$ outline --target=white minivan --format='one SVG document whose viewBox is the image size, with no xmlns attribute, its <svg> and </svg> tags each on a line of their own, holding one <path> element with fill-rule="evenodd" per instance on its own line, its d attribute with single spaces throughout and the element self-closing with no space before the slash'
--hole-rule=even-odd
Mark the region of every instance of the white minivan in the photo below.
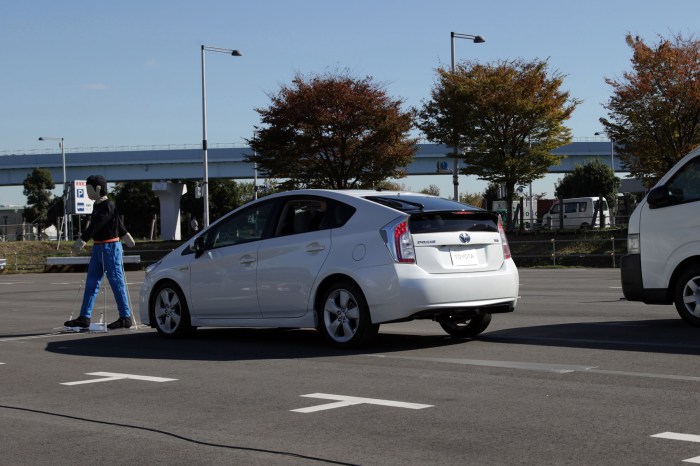
<svg viewBox="0 0 700 466">
<path fill-rule="evenodd" d="M 563 199 L 564 212 L 563 215 L 563 228 L 570 229 L 585 229 L 593 227 L 597 228 L 601 227 L 599 207 L 600 202 L 598 197 L 582 197 L 578 198 Z M 556 203 L 551 208 L 543 217 L 543 225 L 548 228 L 558 229 L 560 225 L 560 215 L 561 203 Z M 602 206 L 604 219 L 602 227 L 610 226 L 610 214 L 607 201 L 604 197 Z"/>
<path fill-rule="evenodd" d="M 694 326 L 700 326 L 700 146 L 676 164 L 657 184 L 637 207 L 630 217 L 628 229 L 628 254 L 621 259 L 621 277 L 624 296 L 628 301 L 641 301 L 648 304 L 669 304 L 674 303 L 679 314 L 686 322 Z"/>
</svg>

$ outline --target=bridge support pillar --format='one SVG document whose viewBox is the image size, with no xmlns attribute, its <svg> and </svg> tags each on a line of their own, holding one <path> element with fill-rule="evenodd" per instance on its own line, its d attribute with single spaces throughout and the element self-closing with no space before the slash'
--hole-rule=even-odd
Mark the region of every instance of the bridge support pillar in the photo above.
<svg viewBox="0 0 700 466">
<path fill-rule="evenodd" d="M 187 191 L 186 185 L 181 183 L 165 182 L 155 182 L 151 184 L 153 192 L 158 196 L 160 203 L 160 238 L 164 240 L 181 240 L 180 215 L 180 199 Z"/>
</svg>

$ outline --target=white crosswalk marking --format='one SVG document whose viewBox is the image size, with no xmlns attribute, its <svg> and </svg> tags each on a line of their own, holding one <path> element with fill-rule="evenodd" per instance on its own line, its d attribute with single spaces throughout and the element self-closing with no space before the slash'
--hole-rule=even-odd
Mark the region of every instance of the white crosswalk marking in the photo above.
<svg viewBox="0 0 700 466">
<path fill-rule="evenodd" d="M 434 405 L 429 405 L 403 402 L 387 400 L 357 397 L 338 395 L 319 393 L 300 395 L 306 397 L 331 400 L 335 400 L 335 402 L 310 407 L 291 410 L 293 412 L 308 413 L 337 408 L 363 404 L 368 404 L 401 408 L 412 409 L 422 409 L 431 407 Z"/>
<path fill-rule="evenodd" d="M 700 435 L 689 434 L 669 432 L 662 432 L 664 433 L 655 434 L 650 437 L 657 438 L 661 438 L 666 439 L 686 441 L 691 442 L 700 443 Z M 700 464 L 700 456 L 695 457 L 683 460 L 683 462 L 691 463 L 696 464 Z"/>
<path fill-rule="evenodd" d="M 98 376 L 103 378 L 78 381 L 73 382 L 61 383 L 63 385 L 71 386 L 91 383 L 111 381 L 128 379 L 145 381 L 156 382 L 164 382 L 175 381 L 179 379 L 166 378 L 126 374 L 106 372 L 95 372 L 91 373 L 86 373 L 86 375 Z"/>
</svg>

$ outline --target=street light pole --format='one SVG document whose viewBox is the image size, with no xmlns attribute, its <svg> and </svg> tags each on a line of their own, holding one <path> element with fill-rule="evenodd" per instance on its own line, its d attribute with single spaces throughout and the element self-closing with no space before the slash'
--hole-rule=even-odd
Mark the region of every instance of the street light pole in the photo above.
<svg viewBox="0 0 700 466">
<path fill-rule="evenodd" d="M 67 200 L 66 196 L 67 192 L 66 164 L 65 159 L 64 137 L 38 137 L 39 141 L 43 141 L 50 140 L 58 141 L 61 149 L 62 161 L 63 191 L 63 220 L 64 240 L 67 241 L 68 239 L 68 228 L 67 205 Z"/>
<path fill-rule="evenodd" d="M 206 89 L 205 66 L 205 51 L 209 51 L 214 52 L 230 54 L 232 56 L 241 56 L 241 53 L 237 50 L 214 47 L 201 45 L 201 65 L 202 87 L 202 104 L 203 138 L 202 143 L 203 155 L 204 175 L 202 193 L 204 201 L 203 218 L 203 228 L 209 227 L 209 204 L 208 181 L 208 158 L 207 135 L 206 112 Z"/>
<path fill-rule="evenodd" d="M 455 69 L 455 38 L 472 40 L 475 43 L 484 43 L 485 39 L 481 36 L 477 35 L 473 35 L 451 32 L 451 71 L 454 75 Z M 454 201 L 459 201 L 459 196 L 458 161 L 459 147 L 453 148 L 454 152 L 453 174 L 454 196 Z"/>
</svg>

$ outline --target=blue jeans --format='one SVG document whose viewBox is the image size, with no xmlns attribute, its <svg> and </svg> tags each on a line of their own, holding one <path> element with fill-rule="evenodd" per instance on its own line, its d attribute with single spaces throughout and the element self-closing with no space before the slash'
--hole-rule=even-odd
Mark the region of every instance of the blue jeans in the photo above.
<svg viewBox="0 0 700 466">
<path fill-rule="evenodd" d="M 120 317 L 129 317 L 131 313 L 127 294 L 126 281 L 123 273 L 122 260 L 123 251 L 121 242 L 115 242 L 93 245 L 91 258 L 89 263 L 84 294 L 80 315 L 84 317 L 90 318 L 103 276 L 106 274 L 114 295 Z"/>
</svg>

